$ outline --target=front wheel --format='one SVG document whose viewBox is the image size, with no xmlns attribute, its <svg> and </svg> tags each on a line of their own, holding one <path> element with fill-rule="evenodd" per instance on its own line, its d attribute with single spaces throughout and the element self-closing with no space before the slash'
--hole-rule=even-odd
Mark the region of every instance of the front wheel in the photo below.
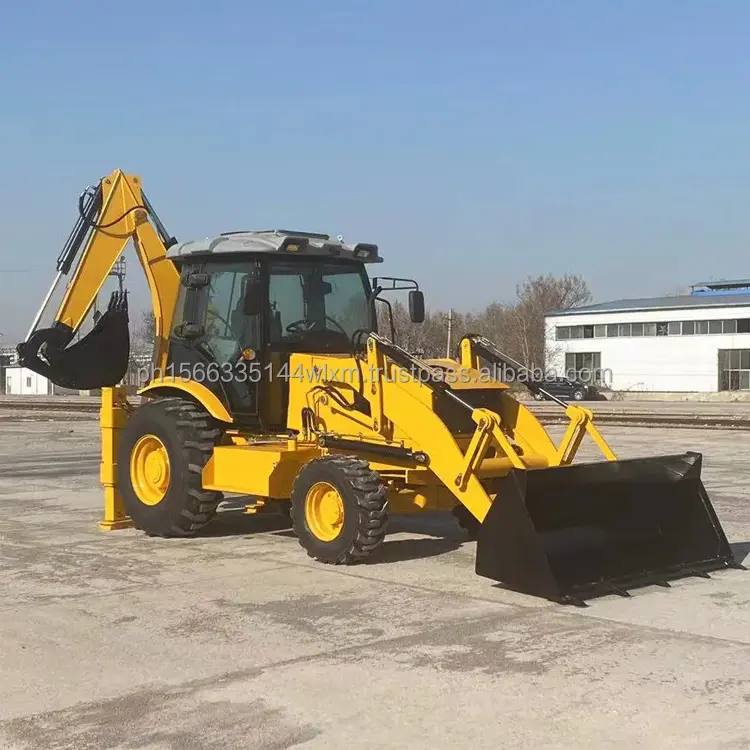
<svg viewBox="0 0 750 750">
<path fill-rule="evenodd" d="M 573 393 L 573 399 L 577 401 L 582 401 L 584 398 L 584 392 L 580 390 L 575 390 Z"/>
<path fill-rule="evenodd" d="M 294 531 L 300 543 L 310 557 L 329 564 L 351 564 L 359 562 L 373 554 L 383 543 L 387 524 L 387 488 L 381 481 L 378 473 L 370 469 L 366 461 L 350 456 L 326 456 L 309 461 L 300 471 L 295 481 L 291 495 L 291 518 Z"/>
<path fill-rule="evenodd" d="M 211 455 L 220 435 L 220 429 L 213 425 L 210 416 L 200 406 L 182 397 L 156 398 L 137 408 L 127 421 L 120 436 L 118 451 L 118 484 L 126 511 L 135 527 L 151 536 L 172 537 L 195 536 L 213 517 L 223 495 L 218 492 L 204 490 L 202 486 L 202 470 Z"/>
</svg>

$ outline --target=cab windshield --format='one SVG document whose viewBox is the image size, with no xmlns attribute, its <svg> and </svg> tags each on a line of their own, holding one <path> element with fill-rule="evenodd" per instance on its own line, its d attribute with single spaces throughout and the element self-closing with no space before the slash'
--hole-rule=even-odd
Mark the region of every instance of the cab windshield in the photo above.
<svg viewBox="0 0 750 750">
<path fill-rule="evenodd" d="M 371 320 L 368 302 L 369 283 L 364 270 L 360 265 L 334 261 L 309 261 L 295 259 L 294 261 L 274 261 L 269 264 L 268 273 L 269 282 L 270 344 L 284 348 L 288 345 L 298 350 L 350 351 L 354 334 L 358 331 L 371 329 Z"/>
</svg>

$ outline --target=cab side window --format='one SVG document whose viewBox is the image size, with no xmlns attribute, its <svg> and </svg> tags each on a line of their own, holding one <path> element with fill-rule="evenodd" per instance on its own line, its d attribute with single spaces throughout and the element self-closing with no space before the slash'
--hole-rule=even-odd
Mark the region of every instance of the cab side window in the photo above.
<svg viewBox="0 0 750 750">
<path fill-rule="evenodd" d="M 212 268 L 205 304 L 204 341 L 212 350 L 218 364 L 222 364 L 236 361 L 244 348 L 258 349 L 260 345 L 260 323 L 258 315 L 246 315 L 244 311 L 244 298 L 250 271 L 246 262 L 242 264 L 224 264 Z"/>
</svg>

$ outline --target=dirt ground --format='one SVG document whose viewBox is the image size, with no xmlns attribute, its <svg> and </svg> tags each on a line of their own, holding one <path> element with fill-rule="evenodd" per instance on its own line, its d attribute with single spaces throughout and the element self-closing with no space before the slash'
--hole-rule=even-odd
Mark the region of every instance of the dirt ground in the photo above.
<svg viewBox="0 0 750 750">
<path fill-rule="evenodd" d="M 132 530 L 102 533 L 97 528 L 102 506 L 96 422 L 56 420 L 0 423 L 0 747 L 10 750 L 150 750 L 422 748 L 647 749 L 745 750 L 750 741 L 750 572 L 727 570 L 706 578 L 686 578 L 669 587 L 634 590 L 632 598 L 604 597 L 584 609 L 562 606 L 505 590 L 474 574 L 474 548 L 451 519 L 415 518 L 393 523 L 379 562 L 340 570 L 310 561 L 283 524 L 274 519 L 221 514 L 199 539 L 154 540 Z M 614 428 L 603 430 L 620 457 L 698 450 L 704 453 L 704 482 L 738 560 L 750 560 L 750 432 Z"/>
</svg>

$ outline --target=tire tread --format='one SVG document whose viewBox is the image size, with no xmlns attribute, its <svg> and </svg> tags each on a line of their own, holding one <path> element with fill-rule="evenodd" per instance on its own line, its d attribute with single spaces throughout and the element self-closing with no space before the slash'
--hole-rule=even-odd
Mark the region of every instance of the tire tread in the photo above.
<svg viewBox="0 0 750 750">
<path fill-rule="evenodd" d="M 349 485 L 354 497 L 356 508 L 357 524 L 349 544 L 334 557 L 324 557 L 314 550 L 305 546 L 308 556 L 328 564 L 349 565 L 363 561 L 382 545 L 385 535 L 388 521 L 387 506 L 387 487 L 382 482 L 379 474 L 371 469 L 368 462 L 355 456 L 336 456 L 330 455 L 315 459 L 302 468 L 295 481 L 292 494 L 304 479 L 310 467 L 330 467 L 339 472 Z M 304 518 L 297 519 L 293 503 L 290 510 L 293 527 L 299 539 L 303 538 Z"/>
<path fill-rule="evenodd" d="M 154 537 L 193 537 L 212 520 L 222 499 L 222 492 L 203 489 L 201 478 L 203 468 L 209 459 L 222 431 L 217 427 L 212 427 L 210 415 L 196 403 L 179 396 L 157 397 L 140 407 L 138 411 L 153 410 L 159 412 L 171 422 L 182 450 L 181 460 L 187 469 L 185 473 L 186 485 L 182 510 L 173 518 L 171 523 L 152 527 L 133 518 L 134 527 Z"/>
</svg>

